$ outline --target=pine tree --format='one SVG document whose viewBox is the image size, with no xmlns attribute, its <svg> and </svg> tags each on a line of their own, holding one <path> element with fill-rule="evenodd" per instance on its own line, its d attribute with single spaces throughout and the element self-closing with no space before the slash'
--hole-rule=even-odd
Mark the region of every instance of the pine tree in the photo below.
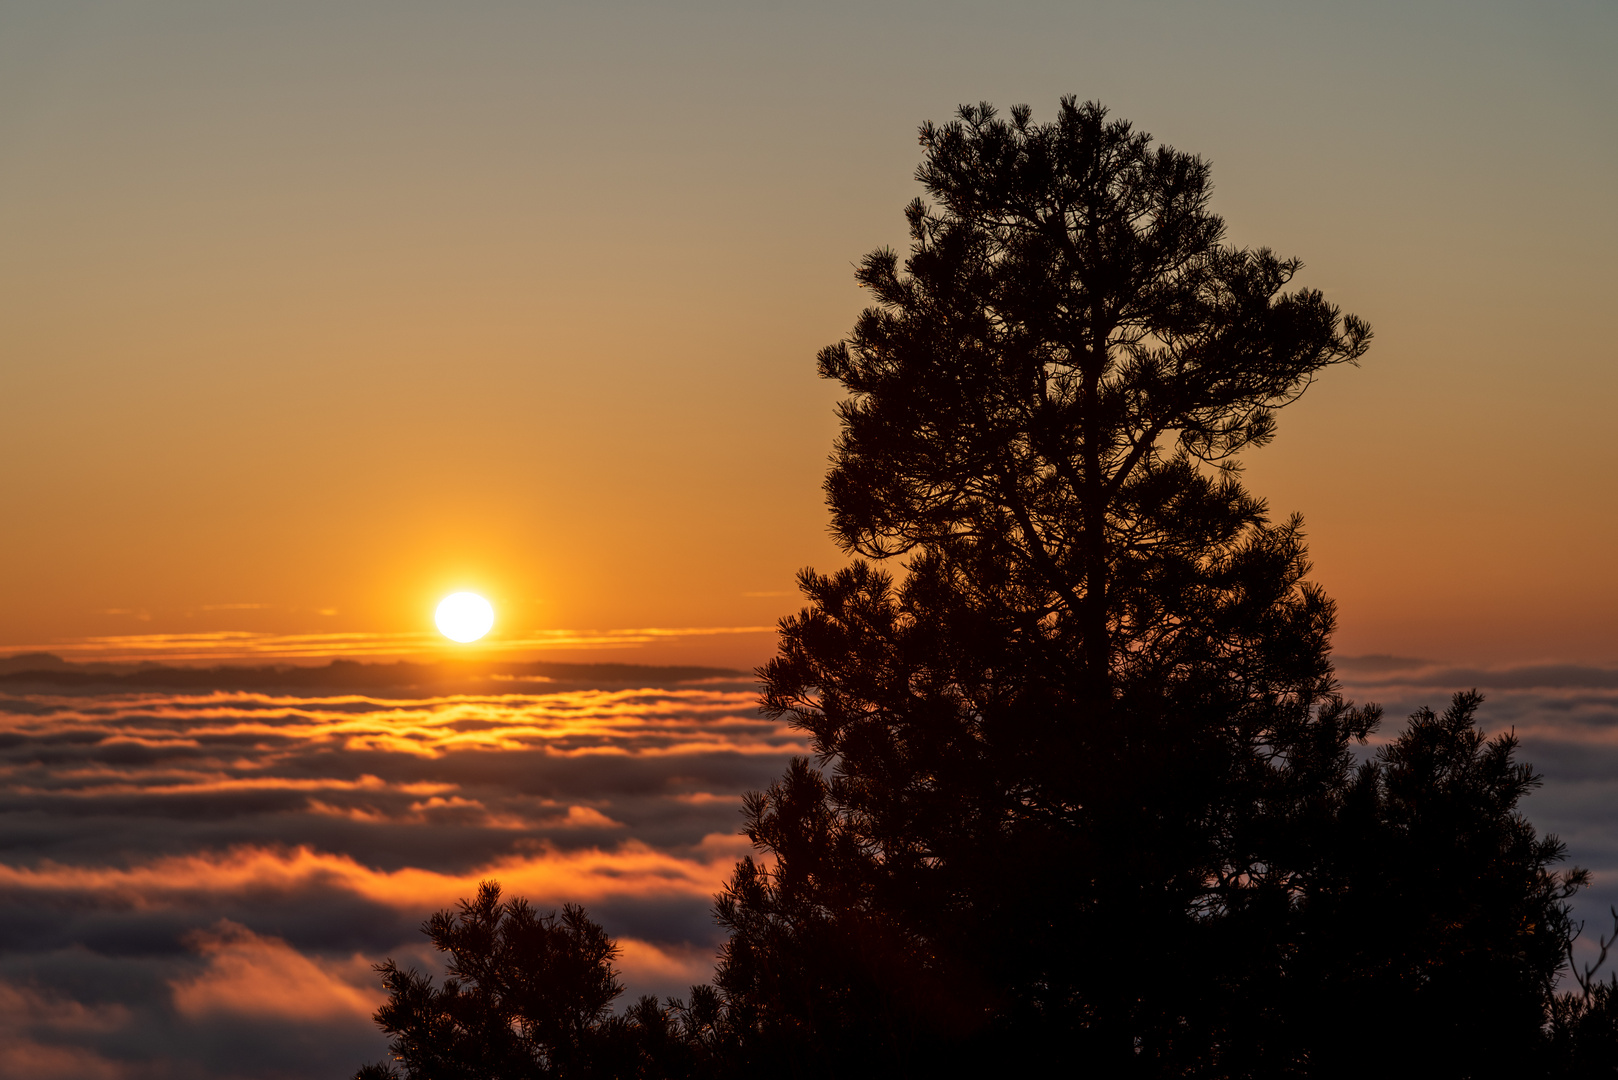
<svg viewBox="0 0 1618 1080">
<path fill-rule="evenodd" d="M 1291 1041 L 1308 1050 L 1314 1076 L 1358 1076 L 1366 1073 L 1366 1050 L 1344 1040 L 1327 1017 L 1377 1016 L 1377 1050 L 1412 1074 L 1473 1078 L 1600 1074 L 1556 1071 L 1556 1055 L 1542 1032 L 1548 1019 L 1581 1020 L 1584 1038 L 1561 1038 L 1587 1058 L 1597 1054 L 1603 1037 L 1612 1045 L 1614 1031 L 1607 991 L 1587 985 L 1589 993 L 1556 998 L 1557 984 L 1580 928 L 1572 923 L 1568 901 L 1589 879 L 1585 870 L 1551 871 L 1566 849 L 1555 836 L 1539 836 L 1520 810 L 1520 800 L 1541 782 L 1531 767 L 1515 760 L 1518 741 L 1510 732 L 1487 738 L 1476 719 L 1483 698 L 1474 691 L 1457 693 L 1442 715 L 1425 708 L 1411 716 L 1404 731 L 1360 767 L 1329 824 L 1320 825 L 1312 838 L 1317 856 L 1295 923 L 1299 948 L 1288 990 L 1310 1007 L 1294 1009 Z"/>
<path fill-rule="evenodd" d="M 437 949 L 447 954 L 448 978 L 438 987 L 429 976 L 389 960 L 378 969 L 390 998 L 376 1014 L 376 1022 L 390 1037 L 391 1056 L 404 1068 L 401 1075 L 389 1065 L 372 1066 L 358 1074 L 362 1080 L 396 1077 L 405 1080 L 566 1080 L 619 1075 L 615 1066 L 623 1055 L 622 1021 L 611 1017 L 611 1003 L 623 992 L 612 964 L 618 950 L 614 941 L 577 906 L 570 905 L 560 914 L 540 915 L 522 898 L 503 902 L 497 882 L 482 882 L 476 897 L 432 916 L 422 928 Z"/>
<path fill-rule="evenodd" d="M 784 623 L 779 656 L 763 669 L 766 709 L 808 730 L 817 755 L 749 805 L 750 834 L 770 859 L 741 865 L 719 908 L 732 934 L 718 983 L 760 1032 L 813 1057 L 874 1045 L 917 1063 L 925 1046 L 1061 1047 L 1110 1069 L 1217 1055 L 1228 1000 L 1275 966 L 1279 945 L 1249 932 L 1287 909 L 1300 881 L 1299 835 L 1309 814 L 1353 772 L 1349 743 L 1375 720 L 1338 699 L 1327 655 L 1334 607 L 1311 583 L 1299 520 L 1276 522 L 1239 481 L 1239 455 L 1271 440 L 1276 414 L 1329 366 L 1358 360 L 1371 333 L 1310 289 L 1288 289 L 1298 262 L 1224 244 L 1205 164 L 1068 98 L 1053 123 L 1035 124 L 1024 106 L 1002 121 L 988 105 L 964 108 L 953 124 L 923 127 L 920 179 L 932 201 L 909 206 L 911 252 L 874 251 L 857 272 L 875 299 L 848 339 L 821 352 L 820 372 L 849 389 L 827 487 L 836 539 L 858 560 L 836 575 L 803 574 L 809 607 Z M 899 578 L 872 563 L 902 558 Z"/>
</svg>

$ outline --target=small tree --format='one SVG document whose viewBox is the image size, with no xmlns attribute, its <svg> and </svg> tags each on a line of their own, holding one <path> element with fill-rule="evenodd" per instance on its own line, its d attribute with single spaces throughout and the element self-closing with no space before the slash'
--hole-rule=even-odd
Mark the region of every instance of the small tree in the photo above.
<svg viewBox="0 0 1618 1080">
<path fill-rule="evenodd" d="M 1411 1074 L 1469 1077 L 1569 1075 L 1556 1072 L 1541 1030 L 1551 1017 L 1572 1017 L 1574 998 L 1556 1000 L 1556 985 L 1579 929 L 1571 922 L 1568 899 L 1589 881 L 1585 870 L 1550 871 L 1566 851 L 1556 836 L 1540 837 L 1519 810 L 1520 800 L 1541 782 L 1530 766 L 1515 761 L 1517 739 L 1509 733 L 1488 738 L 1475 721 L 1482 698 L 1475 692 L 1457 693 L 1444 714 L 1419 709 L 1399 736 L 1361 766 L 1330 823 L 1316 838 L 1318 861 L 1307 879 L 1298 926 L 1299 946 L 1289 984 L 1297 998 L 1311 1003 L 1288 1018 L 1305 1036 L 1297 1040 L 1317 1075 L 1364 1075 L 1367 1054 L 1341 1038 L 1332 1017 L 1377 1016 L 1379 1052 L 1398 1058 Z M 1613 1034 L 1605 991 L 1584 995 L 1588 1013 L 1605 1019 L 1609 1042 Z M 1581 1049 L 1588 1057 L 1597 1043 L 1591 1022 Z"/>
<path fill-rule="evenodd" d="M 431 977 L 388 961 L 378 968 L 390 998 L 376 1014 L 376 1022 L 391 1037 L 390 1052 L 408 1080 L 544 1080 L 616 1075 L 608 1067 L 622 1042 L 610 1018 L 611 1003 L 623 991 L 612 965 L 618 946 L 576 905 L 567 905 L 561 914 L 537 915 L 525 899 L 502 901 L 498 883 L 482 882 L 475 899 L 460 901 L 458 911 L 440 910 L 422 926 L 436 948 L 448 954 L 446 982 L 435 987 Z M 360 1079 L 400 1075 L 386 1065 L 360 1071 Z"/>
<path fill-rule="evenodd" d="M 388 960 L 377 968 L 389 997 L 374 1019 L 390 1038 L 390 1061 L 360 1068 L 354 1080 L 702 1080 L 737 1075 L 732 1063 L 738 1060 L 725 1006 L 712 986 L 693 986 L 689 1001 L 644 996 L 618 1016 L 610 1008 L 623 989 L 613 965 L 619 950 L 615 942 L 576 905 L 566 905 L 560 914 L 538 915 L 524 897 L 503 902 L 498 882 L 481 882 L 477 896 L 430 917 L 421 929 L 447 958 L 448 979 L 436 987 L 431 977 Z"/>
</svg>

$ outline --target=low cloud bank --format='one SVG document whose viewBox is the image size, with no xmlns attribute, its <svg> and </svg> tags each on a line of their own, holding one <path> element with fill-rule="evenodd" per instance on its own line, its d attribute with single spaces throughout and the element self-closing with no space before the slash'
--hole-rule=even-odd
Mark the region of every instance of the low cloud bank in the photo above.
<svg viewBox="0 0 1618 1080">
<path fill-rule="evenodd" d="M 579 900 L 620 939 L 629 993 L 676 993 L 710 974 L 718 940 L 710 900 L 741 852 L 739 793 L 767 784 L 804 745 L 802 734 L 759 716 L 750 683 L 714 681 L 680 687 L 420 694 L 264 690 L 8 687 L 0 707 L 0 1076 L 143 1078 L 340 1076 L 383 1053 L 384 1042 L 367 1017 L 381 997 L 371 965 L 388 956 L 435 971 L 438 959 L 417 930 L 422 919 L 493 877 L 544 909 Z M 1489 697 L 1481 717 L 1492 730 L 1515 730 L 1547 782 L 1526 803 L 1532 821 L 1569 842 L 1571 861 L 1596 871 L 1579 909 L 1595 931 L 1618 898 L 1618 841 L 1608 825 L 1618 801 L 1618 669 L 1550 665 L 1482 670 L 1375 656 L 1338 660 L 1346 692 L 1386 707 L 1385 737 L 1419 706 L 1443 707 L 1452 691 L 1477 687 Z"/>
<path fill-rule="evenodd" d="M 804 745 L 800 734 L 758 716 L 750 683 L 709 682 L 673 690 L 634 688 L 416 696 L 216 690 L 180 693 L 119 687 L 40 688 L 0 695 L 0 1075 L 51 1077 L 300 1077 L 342 1074 L 382 1054 L 385 1043 L 368 1018 L 382 998 L 372 965 L 387 956 L 434 971 L 439 961 L 418 931 L 421 920 L 492 878 L 544 908 L 580 900 L 620 938 L 629 992 L 678 993 L 711 974 L 718 936 L 710 915 L 712 897 L 747 844 L 738 834 L 740 792 L 768 783 Z"/>
</svg>

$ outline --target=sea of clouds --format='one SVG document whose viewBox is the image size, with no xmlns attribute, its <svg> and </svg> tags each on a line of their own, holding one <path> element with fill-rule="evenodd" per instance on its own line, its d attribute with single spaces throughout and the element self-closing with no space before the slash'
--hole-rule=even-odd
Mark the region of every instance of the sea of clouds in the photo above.
<svg viewBox="0 0 1618 1080">
<path fill-rule="evenodd" d="M 0 694 L 0 1076 L 40 1078 L 340 1077 L 384 1054 L 385 1041 L 368 1018 L 382 998 L 372 966 L 387 955 L 437 971 L 437 959 L 418 931 L 422 919 L 491 879 L 547 908 L 578 900 L 620 940 L 628 995 L 677 993 L 710 975 L 718 937 L 711 901 L 747 844 L 739 835 L 739 793 L 766 785 L 805 744 L 802 733 L 759 716 L 749 682 L 713 682 L 664 688 L 578 689 L 411 697 L 16 687 Z M 1596 870 L 1596 883 L 1578 907 L 1593 931 L 1609 929 L 1607 906 L 1618 902 L 1618 845 L 1608 824 L 1618 804 L 1618 670 L 1582 667 L 1463 669 L 1418 661 L 1365 657 L 1339 661 L 1346 691 L 1387 707 L 1384 739 L 1419 705 L 1442 708 L 1453 690 L 1477 687 L 1489 697 L 1482 716 L 1491 730 L 1514 729 L 1546 781 L 1524 807 L 1533 822 L 1568 841 L 1571 861 Z"/>
<path fill-rule="evenodd" d="M 383 1055 L 385 1042 L 368 1017 L 382 999 L 372 965 L 388 955 L 437 971 L 437 958 L 418 931 L 423 918 L 492 879 L 544 907 L 580 901 L 619 938 L 629 993 L 676 994 L 709 976 L 719 935 L 710 915 L 712 898 L 747 845 L 739 835 L 739 792 L 766 785 L 804 745 L 801 734 L 758 716 L 750 683 L 712 683 L 682 687 L 396 698 L 364 695 L 289 696 L 270 693 L 38 692 L 0 694 L 0 1077 L 340 1077 Z"/>
</svg>

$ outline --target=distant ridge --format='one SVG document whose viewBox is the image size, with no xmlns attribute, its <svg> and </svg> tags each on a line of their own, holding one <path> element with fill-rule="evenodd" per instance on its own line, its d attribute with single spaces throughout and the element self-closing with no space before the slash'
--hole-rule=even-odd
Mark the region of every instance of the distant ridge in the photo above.
<svg viewBox="0 0 1618 1080">
<path fill-rule="evenodd" d="M 0 677 L 17 672 L 31 671 L 42 672 L 62 672 L 71 671 L 122 674 L 161 665 L 153 661 L 146 661 L 122 663 L 110 662 L 94 662 L 76 663 L 47 652 L 28 652 L 0 658 Z"/>
<path fill-rule="evenodd" d="M 49 653 L 35 652 L 0 658 L 0 686 L 11 688 L 32 685 L 89 689 L 142 688 L 213 690 L 309 689 L 344 690 L 473 689 L 482 692 L 554 690 L 581 688 L 662 687 L 704 681 L 752 680 L 751 673 L 727 668 L 692 666 L 660 666 L 617 663 L 575 664 L 540 662 L 485 662 L 469 661 L 369 663 L 339 659 L 323 666 L 218 666 L 206 668 L 172 667 L 151 662 L 135 664 L 75 663 Z"/>
</svg>

